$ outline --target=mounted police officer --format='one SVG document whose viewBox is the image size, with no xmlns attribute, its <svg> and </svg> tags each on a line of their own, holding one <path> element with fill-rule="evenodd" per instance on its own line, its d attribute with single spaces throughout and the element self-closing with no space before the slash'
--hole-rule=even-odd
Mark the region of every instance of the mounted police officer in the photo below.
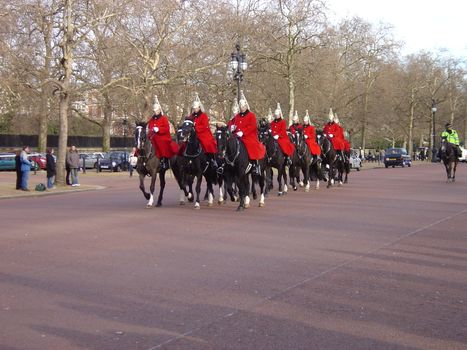
<svg viewBox="0 0 467 350">
<path fill-rule="evenodd" d="M 459 139 L 458 134 L 456 130 L 452 129 L 452 124 L 448 122 L 448 123 L 445 124 L 445 130 L 441 133 L 441 138 L 446 140 L 448 143 L 452 144 L 453 147 L 456 153 L 456 157 L 458 158 L 462 156 L 462 152 L 459 146 Z M 441 154 L 441 151 L 439 151 L 438 154 Z"/>
</svg>

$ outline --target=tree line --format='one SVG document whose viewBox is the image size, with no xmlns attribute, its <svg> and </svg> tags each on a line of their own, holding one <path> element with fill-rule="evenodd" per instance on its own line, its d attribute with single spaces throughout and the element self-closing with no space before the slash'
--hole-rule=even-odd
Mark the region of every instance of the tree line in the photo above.
<svg viewBox="0 0 467 350">
<path fill-rule="evenodd" d="M 330 106 L 337 113 L 354 147 L 380 148 L 392 145 L 406 146 L 411 154 L 414 147 L 427 145 L 431 148 L 433 129 L 438 135 L 446 121 L 452 121 L 465 143 L 467 136 L 467 93 L 465 61 L 441 52 L 424 51 L 406 56 L 401 55 L 403 44 L 396 39 L 389 24 L 373 24 L 359 17 L 343 18 L 337 24 L 329 20 L 329 10 L 324 0 L 144 0 L 0 0 L 0 133 L 30 133 L 39 135 L 39 151 L 46 148 L 47 133 L 59 134 L 58 167 L 58 181 L 62 181 L 68 133 L 99 133 L 103 139 L 104 151 L 109 149 L 112 124 L 127 119 L 129 125 L 150 118 L 153 99 L 156 94 L 173 125 L 188 114 L 195 92 L 199 94 L 210 115 L 218 120 L 228 120 L 231 116 L 231 105 L 236 96 L 236 82 L 229 78 L 226 67 L 237 42 L 249 63 L 242 85 L 251 107 L 258 117 L 265 117 L 279 102 L 290 121 L 296 109 L 301 117 L 308 110 L 315 125 L 323 126 Z"/>
</svg>

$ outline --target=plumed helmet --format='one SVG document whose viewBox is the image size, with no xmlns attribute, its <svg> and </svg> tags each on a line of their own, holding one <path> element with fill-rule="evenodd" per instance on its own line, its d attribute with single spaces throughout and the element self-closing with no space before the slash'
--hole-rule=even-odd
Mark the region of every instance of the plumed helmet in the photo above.
<svg viewBox="0 0 467 350">
<path fill-rule="evenodd" d="M 163 114 L 162 108 L 159 102 L 157 95 L 154 96 L 154 101 L 153 106 L 152 108 L 154 113 L 160 112 L 160 114 Z"/>
<path fill-rule="evenodd" d="M 299 118 L 298 113 L 296 110 L 292 120 L 294 122 L 292 123 L 297 123 L 299 122 Z"/>
<path fill-rule="evenodd" d="M 304 124 L 310 124 L 310 119 L 309 114 L 307 109 L 305 115 L 303 119 Z"/>
<path fill-rule="evenodd" d="M 245 108 L 245 106 L 247 110 L 251 109 L 249 107 L 248 100 L 247 102 L 245 95 L 244 97 L 243 89 L 242 91 L 241 89 L 240 94 L 239 104 L 242 109 L 242 107 Z"/>
<path fill-rule="evenodd" d="M 192 109 L 199 108 L 200 108 L 201 111 L 204 112 L 204 107 L 199 97 L 198 93 L 195 93 L 195 98 L 192 105 Z"/>
<path fill-rule="evenodd" d="M 330 108 L 328 118 L 329 122 L 333 122 L 334 120 L 334 115 L 332 109 L 333 108 Z"/>
<path fill-rule="evenodd" d="M 278 118 L 282 118 L 282 111 L 280 105 L 280 103 L 277 103 L 277 106 L 274 113 L 275 118 L 280 119 Z"/>
<path fill-rule="evenodd" d="M 271 108 L 269 108 L 269 110 L 268 114 L 267 119 L 269 123 L 272 122 L 273 118 L 273 116 Z"/>
<path fill-rule="evenodd" d="M 234 116 L 240 112 L 239 105 L 237 101 L 237 99 L 234 99 L 232 106 L 232 116 Z"/>
</svg>

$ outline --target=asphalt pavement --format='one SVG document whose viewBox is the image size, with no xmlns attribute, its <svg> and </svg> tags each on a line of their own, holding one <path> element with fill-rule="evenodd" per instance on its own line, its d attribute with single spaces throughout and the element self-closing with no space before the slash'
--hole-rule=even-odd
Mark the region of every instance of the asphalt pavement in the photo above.
<svg viewBox="0 0 467 350">
<path fill-rule="evenodd" d="M 351 173 L 347 185 L 306 193 L 301 189 L 278 198 L 273 191 L 266 199 L 266 206 L 260 209 L 254 200 L 250 209 L 237 214 L 235 202 L 209 207 L 204 203 L 199 211 L 190 204 L 178 206 L 179 193 L 173 179 L 168 180 L 162 208 L 146 209 L 146 202 L 138 188 L 138 179 L 124 174 L 80 174 L 81 185 L 100 186 L 104 189 L 46 196 L 0 199 L 0 350 L 75 349 L 108 350 L 149 349 L 429 349 L 467 349 L 467 165 L 459 164 L 456 183 L 447 183 L 441 164 L 426 164 L 409 168 L 374 169 Z M 0 184 L 14 183 L 14 173 L 0 173 Z"/>
</svg>

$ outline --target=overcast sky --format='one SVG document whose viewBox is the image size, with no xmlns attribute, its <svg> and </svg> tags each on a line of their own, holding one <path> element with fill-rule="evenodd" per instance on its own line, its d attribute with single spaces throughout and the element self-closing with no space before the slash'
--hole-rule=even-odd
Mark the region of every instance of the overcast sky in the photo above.
<svg viewBox="0 0 467 350">
<path fill-rule="evenodd" d="M 444 47 L 455 57 L 467 60 L 467 0 L 444 0 L 440 1 L 428 0 L 326 0 L 332 16 L 339 18 L 356 15 L 374 23 L 383 22 L 392 24 L 394 28 L 394 35 L 396 40 L 401 40 L 405 42 L 404 54 L 414 53 L 423 49 L 434 52 Z"/>
</svg>

